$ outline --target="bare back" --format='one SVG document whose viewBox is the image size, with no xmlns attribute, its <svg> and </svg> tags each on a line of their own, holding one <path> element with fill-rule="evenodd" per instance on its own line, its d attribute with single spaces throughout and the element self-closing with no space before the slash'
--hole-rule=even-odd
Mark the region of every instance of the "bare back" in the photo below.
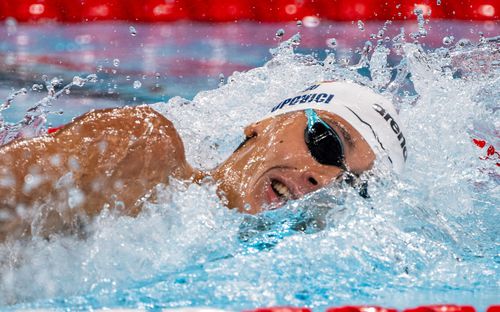
<svg viewBox="0 0 500 312">
<path fill-rule="evenodd" d="M 0 148 L 0 242 L 9 236 L 17 237 L 35 234 L 45 236 L 55 232 L 71 232 L 78 233 L 85 220 L 96 215 L 105 207 L 117 210 L 122 214 L 134 216 L 140 212 L 142 201 L 158 183 L 168 183 L 168 178 L 172 177 L 183 180 L 191 180 L 199 173 L 187 164 L 181 139 L 170 121 L 149 107 L 134 107 L 93 111 L 78 118 L 54 134 L 28 140 L 15 141 Z"/>
</svg>

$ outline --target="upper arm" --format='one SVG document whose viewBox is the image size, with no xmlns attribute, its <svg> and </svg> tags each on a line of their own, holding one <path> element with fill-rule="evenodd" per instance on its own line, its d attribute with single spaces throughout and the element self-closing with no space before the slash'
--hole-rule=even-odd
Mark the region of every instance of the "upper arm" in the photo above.
<svg viewBox="0 0 500 312">
<path fill-rule="evenodd" d="M 140 208 L 136 204 L 137 200 L 158 183 L 167 182 L 170 175 L 184 180 L 193 174 L 193 170 L 185 161 L 183 144 L 172 123 L 148 106 L 98 110 L 87 113 L 79 117 L 53 134 L 29 140 L 21 140 L 0 148 L 0 210 L 6 208 L 14 213 L 20 205 L 28 209 L 50 201 L 52 209 L 56 209 L 61 212 L 62 223 L 68 223 L 77 212 L 92 215 L 100 212 L 103 206 L 114 198 L 123 202 L 126 207 L 126 214 L 137 214 Z M 0 223 L 0 235 L 2 231 Z"/>
</svg>

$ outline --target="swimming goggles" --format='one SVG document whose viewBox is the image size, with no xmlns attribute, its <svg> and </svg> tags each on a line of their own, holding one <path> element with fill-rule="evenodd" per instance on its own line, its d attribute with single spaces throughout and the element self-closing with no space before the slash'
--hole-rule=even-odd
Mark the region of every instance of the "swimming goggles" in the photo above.
<svg viewBox="0 0 500 312">
<path fill-rule="evenodd" d="M 363 181 L 355 174 L 349 171 L 346 166 L 343 144 L 338 134 L 333 130 L 331 126 L 321 119 L 313 109 L 306 109 L 305 112 L 307 119 L 307 125 L 304 132 L 305 142 L 313 158 L 321 164 L 338 167 L 344 171 L 341 177 L 344 182 L 353 187 L 358 191 L 361 197 L 365 198 L 369 198 L 368 191 L 368 185 L 367 181 Z"/>
<path fill-rule="evenodd" d="M 331 126 L 321 119 L 313 109 L 306 109 L 305 112 L 307 119 L 307 126 L 304 132 L 305 142 L 313 158 L 321 164 L 333 166 L 346 170 L 343 144 L 338 134 L 333 130 Z"/>
</svg>

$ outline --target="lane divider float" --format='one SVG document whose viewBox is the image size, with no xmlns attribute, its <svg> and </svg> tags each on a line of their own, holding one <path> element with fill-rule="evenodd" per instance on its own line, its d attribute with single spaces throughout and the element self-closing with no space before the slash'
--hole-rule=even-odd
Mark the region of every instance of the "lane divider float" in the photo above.
<svg viewBox="0 0 500 312">
<path fill-rule="evenodd" d="M 181 20 L 188 20 L 204 22 L 232 22 L 242 20 L 248 20 L 264 22 L 280 22 L 295 21 L 305 19 L 325 19 L 345 21 L 370 20 L 402 20 L 415 18 L 414 9 L 421 8 L 425 17 L 470 20 L 500 20 L 500 0 L 463 0 L 459 1 L 419 0 L 412 1 L 390 0 L 381 1 L 369 0 L 356 1 L 348 0 L 274 0 L 262 1 L 240 0 L 87 0 L 0 0 L 0 20 L 11 16 L 20 22 L 56 21 L 63 22 L 87 22 L 103 20 L 125 20 L 139 22 L 169 22 Z"/>
</svg>

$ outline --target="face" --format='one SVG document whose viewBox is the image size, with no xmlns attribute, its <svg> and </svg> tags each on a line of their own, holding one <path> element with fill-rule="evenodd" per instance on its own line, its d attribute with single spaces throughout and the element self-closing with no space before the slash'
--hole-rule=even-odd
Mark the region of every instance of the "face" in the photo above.
<svg viewBox="0 0 500 312">
<path fill-rule="evenodd" d="M 228 201 L 228 206 L 237 208 L 241 211 L 254 214 L 260 212 L 264 209 L 274 209 L 283 205 L 286 201 L 299 198 L 306 194 L 323 187 L 342 176 L 343 170 L 337 167 L 321 164 L 314 159 L 305 143 L 304 132 L 307 125 L 307 119 L 304 111 L 297 111 L 266 119 L 260 122 L 248 126 L 245 130 L 245 135 L 249 138 L 244 145 L 232 154 L 226 161 L 213 171 L 212 175 L 219 185 L 219 190 Z M 350 172 L 358 174 L 371 168 L 375 159 L 374 153 L 360 134 L 341 118 L 328 112 L 316 111 L 320 118 L 330 125 L 340 138 L 344 149 L 345 165 Z"/>
</svg>

